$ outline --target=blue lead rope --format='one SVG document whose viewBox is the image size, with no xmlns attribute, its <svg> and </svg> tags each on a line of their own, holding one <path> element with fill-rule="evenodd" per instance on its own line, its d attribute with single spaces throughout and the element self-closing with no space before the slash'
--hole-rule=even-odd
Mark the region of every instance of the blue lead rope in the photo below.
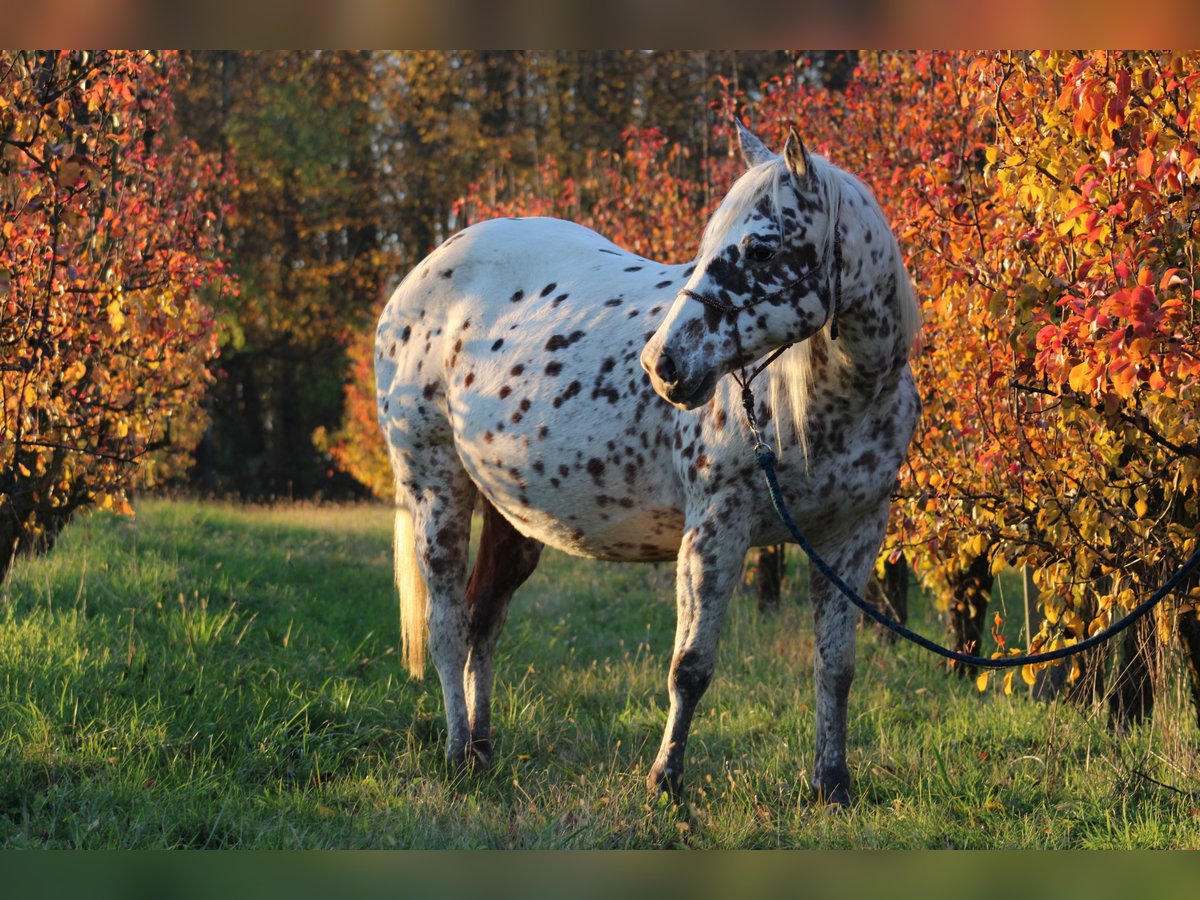
<svg viewBox="0 0 1200 900">
<path fill-rule="evenodd" d="M 756 462 L 764 473 L 775 509 L 783 523 L 817 570 L 826 578 L 855 606 L 874 621 L 925 649 L 951 660 L 980 668 L 998 669 L 1057 661 L 1088 650 L 1110 639 L 1150 612 L 1160 601 L 1177 587 L 1200 561 L 1200 548 L 1150 597 L 1121 619 L 1100 632 L 1078 643 L 1052 651 L 1023 656 L 994 658 L 985 658 L 948 649 L 914 632 L 893 620 L 864 600 L 820 557 L 796 525 L 785 505 L 774 467 L 776 458 L 772 449 L 762 442 L 752 419 L 751 424 L 758 442 L 755 451 Z"/>
</svg>

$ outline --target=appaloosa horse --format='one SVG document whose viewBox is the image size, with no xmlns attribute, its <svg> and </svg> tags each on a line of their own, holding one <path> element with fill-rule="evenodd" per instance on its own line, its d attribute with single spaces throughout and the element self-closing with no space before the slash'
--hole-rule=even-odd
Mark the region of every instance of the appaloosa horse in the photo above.
<svg viewBox="0 0 1200 900">
<path fill-rule="evenodd" d="M 793 131 L 780 157 L 741 129 L 742 150 L 748 166 L 706 227 L 695 263 L 673 266 L 638 257 L 577 224 L 544 218 L 486 220 L 451 237 L 412 271 L 394 293 L 378 324 L 376 369 L 379 415 L 395 474 L 397 517 L 395 548 L 405 662 L 414 675 L 423 673 L 426 640 L 444 690 L 450 760 L 488 762 L 492 754 L 490 715 L 494 652 L 512 594 L 535 568 L 544 543 L 576 556 L 635 562 L 677 559 L 677 627 L 669 677 L 670 717 L 647 784 L 679 796 L 688 731 L 696 706 L 712 677 L 721 623 L 748 548 L 787 540 L 756 468 L 737 386 L 727 374 L 790 344 L 768 371 L 770 399 L 756 410 L 780 450 L 777 469 L 787 504 L 820 553 L 860 593 L 876 558 L 888 518 L 889 498 L 918 416 L 920 402 L 907 361 L 919 316 L 900 251 L 875 200 L 862 183 L 806 150 Z M 854 672 L 856 613 L 818 574 L 811 587 L 815 624 L 816 758 L 811 785 L 828 801 L 848 803 L 850 783 L 845 756 L 847 698 Z M 467 574 L 471 514 L 478 494 L 483 497 L 483 529 L 474 570 Z"/>
</svg>

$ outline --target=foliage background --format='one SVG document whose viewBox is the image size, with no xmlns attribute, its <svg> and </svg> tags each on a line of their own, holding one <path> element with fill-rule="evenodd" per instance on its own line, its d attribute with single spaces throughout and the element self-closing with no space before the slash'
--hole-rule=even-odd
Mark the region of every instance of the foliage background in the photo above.
<svg viewBox="0 0 1200 900">
<path fill-rule="evenodd" d="M 903 246 L 926 316 L 916 367 L 926 410 L 900 492 L 887 553 L 906 558 L 950 620 L 958 646 L 1016 653 L 1011 627 L 988 612 L 997 574 L 1012 566 L 1028 571 L 1037 606 L 1022 644 L 1054 648 L 1096 631 L 1139 600 L 1195 549 L 1200 514 L 1196 268 L 1200 56 L 1173 52 L 968 53 L 500 52 L 204 52 L 188 54 L 4 54 L 0 135 L 4 221 L 0 242 L 0 327 L 5 425 L 0 471 L 0 556 L 48 546 L 75 509 L 95 505 L 125 509 L 129 487 L 164 483 L 245 499 L 350 497 L 389 492 L 370 383 L 373 320 L 398 277 L 459 227 L 494 214 L 554 214 L 582 221 L 640 253 L 678 261 L 692 254 L 702 223 L 739 169 L 729 138 L 732 116 L 742 116 L 773 146 L 795 124 L 812 147 L 865 180 L 880 199 Z M 1200 708 L 1200 632 L 1190 595 L 1127 640 L 1112 661 L 1094 654 L 1069 670 L 1081 697 L 1108 690 L 1116 722 L 1147 716 L 1163 650 L 1182 649 Z"/>
</svg>

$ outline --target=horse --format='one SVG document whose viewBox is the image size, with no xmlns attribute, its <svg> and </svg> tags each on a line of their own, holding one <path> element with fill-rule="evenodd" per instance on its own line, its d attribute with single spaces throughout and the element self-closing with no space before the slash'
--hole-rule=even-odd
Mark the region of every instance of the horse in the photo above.
<svg viewBox="0 0 1200 900">
<path fill-rule="evenodd" d="M 545 544 L 578 557 L 635 562 L 676 560 L 677 623 L 668 679 L 669 716 L 647 786 L 680 798 L 688 732 L 696 707 L 713 676 L 719 633 L 747 548 L 792 540 L 774 514 L 754 460 L 735 374 L 745 366 L 780 352 L 767 371 L 769 398 L 750 409 L 778 446 L 777 470 L 786 503 L 821 555 L 860 593 L 877 557 L 888 519 L 890 498 L 920 410 L 908 359 L 920 316 L 899 247 L 874 196 L 863 183 L 807 149 L 792 129 L 779 156 L 739 123 L 739 142 L 747 167 L 706 224 L 694 262 L 668 266 L 628 252 L 578 224 L 543 217 L 487 220 L 458 231 L 407 274 L 388 302 L 377 327 L 375 368 L 379 419 L 396 481 L 395 571 L 401 601 L 402 660 L 414 677 L 422 677 L 427 649 L 441 682 L 447 727 L 446 757 L 461 766 L 487 765 L 494 754 L 490 717 L 494 654 L 513 594 L 535 569 Z M 826 803 L 849 804 L 852 785 L 845 759 L 847 700 L 855 668 L 856 612 L 817 574 L 811 586 L 815 633 L 816 748 L 810 786 Z M 468 573 L 469 534 L 477 498 L 482 504 L 482 529 L 473 569 Z"/>
</svg>

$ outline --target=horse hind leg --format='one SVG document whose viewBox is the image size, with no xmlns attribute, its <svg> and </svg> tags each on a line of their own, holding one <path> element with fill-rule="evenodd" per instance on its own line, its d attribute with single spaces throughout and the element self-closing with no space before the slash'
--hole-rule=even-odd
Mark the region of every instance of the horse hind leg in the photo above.
<svg viewBox="0 0 1200 900">
<path fill-rule="evenodd" d="M 446 755 L 451 764 L 464 762 L 470 735 L 463 675 L 468 656 L 469 618 L 465 592 L 471 517 L 476 491 L 451 448 L 443 448 L 422 459 L 418 472 L 410 472 L 405 487 L 398 491 L 396 546 L 396 572 L 401 604 L 401 619 L 405 664 L 416 678 L 424 673 L 426 642 L 441 683 L 448 731 Z"/>
<path fill-rule="evenodd" d="M 506 620 L 508 606 L 514 593 L 536 568 L 543 545 L 537 540 L 523 536 L 488 502 L 483 500 L 483 526 L 475 562 L 466 590 L 467 603 L 470 611 L 469 638 L 470 647 L 465 672 L 466 696 L 470 725 L 469 753 L 477 763 L 488 765 L 493 755 L 491 731 L 491 701 L 493 682 L 493 660 L 497 642 Z"/>
</svg>

